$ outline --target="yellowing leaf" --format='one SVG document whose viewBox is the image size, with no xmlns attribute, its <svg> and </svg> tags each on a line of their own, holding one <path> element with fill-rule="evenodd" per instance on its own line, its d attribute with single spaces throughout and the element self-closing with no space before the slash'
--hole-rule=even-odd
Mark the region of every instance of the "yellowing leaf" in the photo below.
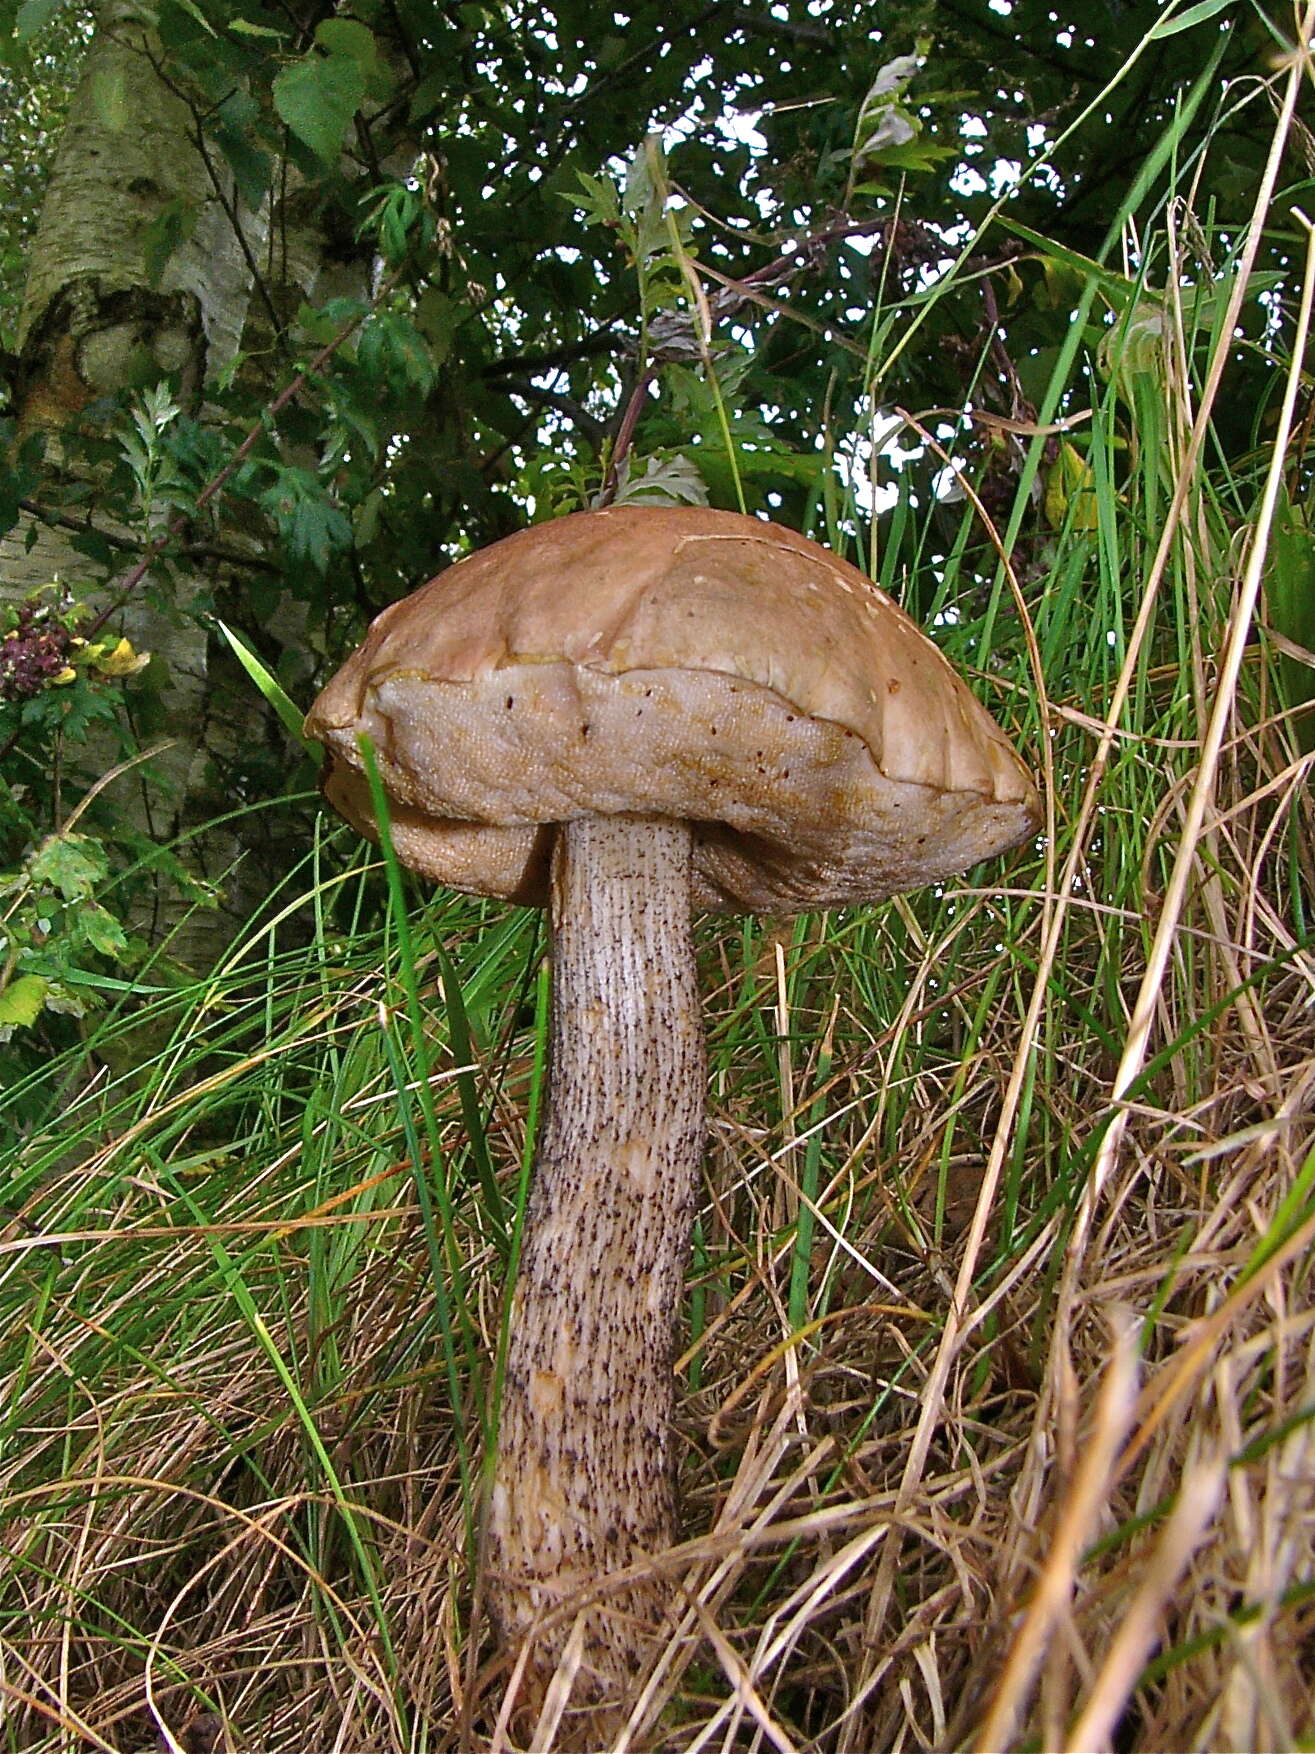
<svg viewBox="0 0 1315 1754">
<path fill-rule="evenodd" d="M 109 676 L 127 676 L 140 671 L 150 660 L 150 653 L 137 653 L 127 638 L 121 638 L 112 649 L 97 654 L 91 660 L 99 674 Z"/>
<path fill-rule="evenodd" d="M 1094 531 L 1099 523 L 1093 475 L 1089 465 L 1078 450 L 1071 443 L 1064 442 L 1046 477 L 1044 499 L 1044 511 L 1049 524 L 1058 530 L 1068 522 L 1074 530 Z"/>
<path fill-rule="evenodd" d="M 49 984 L 44 978 L 26 973 L 16 977 L 0 990 L 0 1028 L 19 1026 L 32 1026 L 43 1008 Z"/>
</svg>

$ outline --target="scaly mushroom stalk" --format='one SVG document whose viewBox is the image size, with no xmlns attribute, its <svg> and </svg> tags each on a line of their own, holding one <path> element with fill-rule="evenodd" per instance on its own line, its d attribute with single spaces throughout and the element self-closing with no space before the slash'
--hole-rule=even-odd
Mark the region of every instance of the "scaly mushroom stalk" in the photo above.
<svg viewBox="0 0 1315 1754">
<path fill-rule="evenodd" d="M 306 725 L 330 750 L 325 796 L 367 834 L 377 832 L 357 739 L 370 736 L 392 804 L 392 843 L 405 864 L 461 891 L 553 905 L 556 972 L 551 1108 L 539 1157 L 514 1318 L 484 1582 L 510 1660 L 533 1651 L 528 1708 L 563 1654 L 579 1606 L 581 1674 L 570 1696 L 586 1708 L 569 1733 L 594 1750 L 612 1745 L 606 1712 L 629 1693 L 668 1595 L 644 1559 L 673 1540 L 670 1349 L 702 1134 L 702 1052 L 689 935 L 689 904 L 779 914 L 872 901 L 948 877 L 1025 839 L 1040 821 L 1036 786 L 1006 738 L 934 646 L 870 579 L 805 537 L 761 520 L 704 508 L 622 505 L 536 525 L 465 558 L 383 613 L 313 706 Z M 632 1565 L 642 1582 L 618 1585 L 616 1571 Z"/>
<path fill-rule="evenodd" d="M 576 1616 L 567 1604 L 580 1591 L 586 1619 L 581 1676 L 572 1700 L 587 1704 L 622 1697 L 646 1655 L 670 1593 L 658 1575 L 608 1591 L 606 1577 L 671 1545 L 677 1531 L 672 1446 L 674 1330 L 688 1251 L 704 1132 L 705 1058 L 691 929 L 691 830 L 683 823 L 620 817 L 569 821 L 556 831 L 551 882 L 553 989 L 548 1105 L 525 1221 L 523 1251 L 514 1293 L 488 1534 L 487 1583 L 492 1616 L 511 1647 L 534 1638 L 524 1697 L 531 1710 L 556 1666 Z"/>
</svg>

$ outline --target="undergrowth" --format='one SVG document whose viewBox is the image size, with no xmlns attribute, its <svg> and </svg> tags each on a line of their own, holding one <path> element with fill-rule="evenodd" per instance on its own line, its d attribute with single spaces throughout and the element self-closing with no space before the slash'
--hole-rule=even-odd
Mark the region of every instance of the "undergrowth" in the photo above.
<svg viewBox="0 0 1315 1754">
<path fill-rule="evenodd" d="M 713 1117 L 680 1362 L 684 1611 L 639 1692 L 626 1747 L 791 1750 L 1315 1747 L 1310 1647 L 1315 1613 L 1315 1104 L 1315 860 L 1301 647 L 1266 619 L 1271 512 L 1304 499 L 1301 347 L 1280 357 L 1244 468 L 1210 443 L 1269 191 L 1244 238 L 1185 223 L 1191 171 L 1165 154 L 1159 228 L 1112 239 L 1106 267 L 1088 263 L 1078 318 L 1036 422 L 1020 432 L 1015 498 L 997 530 L 968 476 L 957 540 L 904 502 L 900 537 L 868 559 L 925 617 L 1044 780 L 1046 832 L 1005 865 L 879 908 L 790 921 L 704 919 L 699 930 Z M 326 823 L 327 840 L 208 979 L 98 1014 L 76 1051 L 0 1096 L 12 1141 L 0 1249 L 0 1749 L 387 1751 L 509 1746 L 497 1716 L 505 1675 L 484 1636 L 475 1584 L 482 1471 L 496 1399 L 501 1323 L 544 1061 L 543 927 L 535 916 L 447 895 L 390 894 L 377 862 Z M 843 548 L 850 523 L 840 503 L 821 533 Z M 1292 323 L 1245 345 L 1277 349 Z"/>
</svg>

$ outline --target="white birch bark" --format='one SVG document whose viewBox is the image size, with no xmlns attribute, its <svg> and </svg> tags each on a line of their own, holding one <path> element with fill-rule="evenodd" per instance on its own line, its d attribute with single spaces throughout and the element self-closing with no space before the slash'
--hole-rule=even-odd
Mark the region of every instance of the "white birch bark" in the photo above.
<svg viewBox="0 0 1315 1754">
<path fill-rule="evenodd" d="M 72 472 L 74 454 L 57 437 L 95 399 L 124 388 L 151 387 L 167 377 L 184 403 L 199 406 L 207 378 L 231 360 L 245 319 L 250 286 L 247 250 L 258 249 L 264 220 L 247 216 L 245 241 L 233 229 L 238 203 L 216 185 L 193 139 L 195 123 L 187 106 L 159 76 L 162 53 L 149 28 L 149 11 L 130 0 L 105 0 L 61 141 L 32 250 L 20 321 L 17 420 L 20 433 L 47 432 L 47 461 Z M 206 632 L 188 613 L 203 579 L 176 579 L 173 604 L 157 609 L 144 587 L 112 622 L 139 650 L 155 652 L 170 666 L 163 733 L 174 738 L 173 749 L 132 779 L 116 781 L 118 802 L 153 838 L 168 839 L 179 828 L 202 766 L 208 689 Z M 89 565 L 73 546 L 70 530 L 26 514 L 0 545 L 0 596 L 14 600 L 59 577 L 82 598 Z M 184 202 L 193 222 L 152 287 L 148 267 L 150 227 L 173 202 Z M 96 510 L 93 480 L 92 522 L 112 535 L 142 538 Z M 204 961 L 212 932 L 198 919 L 200 942 L 188 947 L 186 960 Z M 210 847 L 208 864 L 224 864 L 236 848 Z M 124 571 L 136 557 L 125 547 Z"/>
</svg>

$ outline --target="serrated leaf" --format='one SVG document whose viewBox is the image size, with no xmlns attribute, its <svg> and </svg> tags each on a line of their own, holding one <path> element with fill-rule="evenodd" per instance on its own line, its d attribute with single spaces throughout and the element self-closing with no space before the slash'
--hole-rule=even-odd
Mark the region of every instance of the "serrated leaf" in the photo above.
<svg viewBox="0 0 1315 1754">
<path fill-rule="evenodd" d="M 609 178 L 598 178 L 586 172 L 578 172 L 579 190 L 561 190 L 562 196 L 584 214 L 586 223 L 614 227 L 619 223 L 621 215 L 620 198 L 616 184 Z"/>
<path fill-rule="evenodd" d="M 127 950 L 127 937 L 121 924 L 103 907 L 93 904 L 85 904 L 78 914 L 78 924 L 88 945 L 100 954 L 115 960 L 122 958 Z"/>
<path fill-rule="evenodd" d="M 0 1028 L 26 1027 L 34 1024 L 44 1006 L 50 983 L 45 979 L 34 974 L 18 975 L 0 990 Z"/>
<path fill-rule="evenodd" d="M 27 860 L 28 876 L 33 885 L 54 889 L 67 901 L 82 900 L 89 896 L 97 883 L 106 876 L 108 865 L 104 852 L 98 842 L 85 836 L 67 832 L 47 837 Z"/>
<path fill-rule="evenodd" d="M 388 386 L 395 396 L 416 390 L 421 396 L 429 394 L 436 380 L 434 362 L 422 336 L 411 322 L 400 313 L 378 313 L 362 328 L 357 351 L 358 363 L 367 376 Z"/>
<path fill-rule="evenodd" d="M 293 561 L 308 561 L 321 573 L 325 572 L 333 552 L 342 550 L 350 544 L 352 533 L 351 523 L 339 508 L 333 505 L 320 482 L 307 471 L 294 468 L 280 469 L 276 483 L 261 495 L 261 501 L 275 518 Z"/>
<path fill-rule="evenodd" d="M 871 173 L 877 175 L 899 172 L 921 173 L 932 171 L 939 165 L 957 158 L 958 154 L 956 149 L 938 144 L 920 134 L 904 144 L 893 144 L 883 148 L 871 163 Z"/>
<path fill-rule="evenodd" d="M 652 503 L 706 506 L 709 502 L 708 489 L 695 463 L 683 453 L 678 452 L 664 456 L 652 456 L 644 460 L 643 470 L 635 475 L 630 457 L 624 458 L 619 475 L 619 484 L 612 503 Z"/>
<path fill-rule="evenodd" d="M 283 69 L 273 80 L 272 95 L 277 114 L 294 135 L 327 165 L 335 162 L 365 94 L 366 78 L 358 62 L 348 56 L 315 53 Z"/>
</svg>

